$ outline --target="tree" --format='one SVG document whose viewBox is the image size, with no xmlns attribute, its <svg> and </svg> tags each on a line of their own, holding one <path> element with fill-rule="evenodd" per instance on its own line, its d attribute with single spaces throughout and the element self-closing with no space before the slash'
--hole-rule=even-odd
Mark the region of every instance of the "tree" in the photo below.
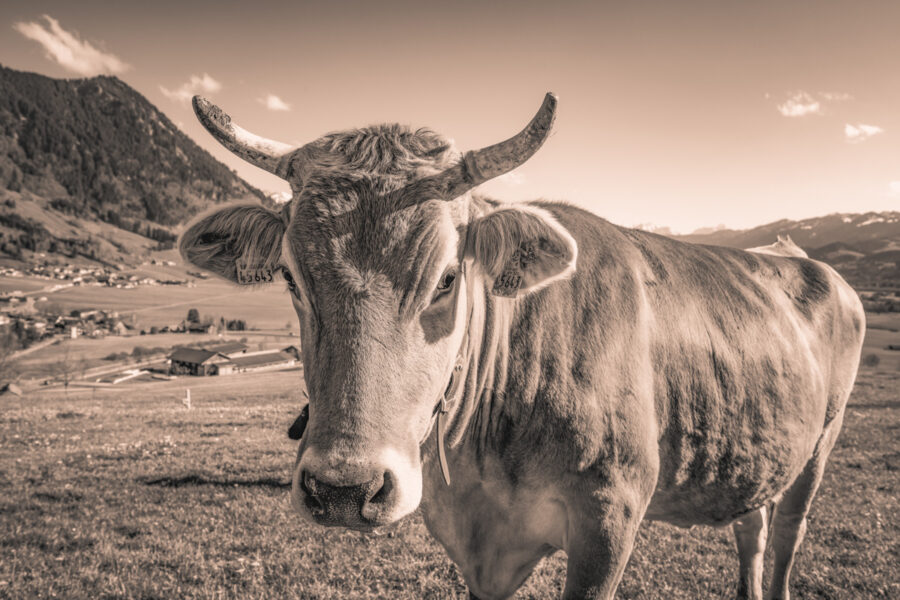
<svg viewBox="0 0 900 600">
<path fill-rule="evenodd" d="M 63 353 L 59 359 L 51 365 L 52 374 L 63 383 L 66 395 L 68 398 L 68 390 L 69 384 L 74 378 L 77 368 L 75 361 L 71 357 L 69 344 L 65 344 Z"/>
<path fill-rule="evenodd" d="M 191 323 L 198 323 L 200 319 L 199 311 L 195 308 L 190 308 L 187 314 L 187 321 Z"/>
<path fill-rule="evenodd" d="M 4 329 L 0 331 L 0 385 L 12 382 L 16 380 L 19 372 L 18 368 L 12 357 L 13 357 L 16 341 L 9 330 Z"/>
</svg>

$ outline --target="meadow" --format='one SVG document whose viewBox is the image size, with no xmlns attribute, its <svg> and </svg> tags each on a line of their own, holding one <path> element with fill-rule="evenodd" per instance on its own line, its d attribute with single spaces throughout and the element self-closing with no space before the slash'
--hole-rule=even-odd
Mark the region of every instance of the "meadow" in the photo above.
<svg viewBox="0 0 900 600">
<path fill-rule="evenodd" d="M 288 502 L 290 470 L 297 447 L 284 434 L 300 407 L 301 372 L 294 371 L 135 384 L 125 389 L 55 390 L 0 397 L 0 598 L 466 598 L 460 574 L 414 514 L 389 534 L 377 537 L 309 526 L 290 513 Z M 900 492 L 900 372 L 883 369 L 863 369 L 849 405 L 844 426 L 810 517 L 809 532 L 796 562 L 793 581 L 794 598 L 900 598 L 896 567 L 900 559 L 898 496 Z M 682 529 L 658 523 L 644 523 L 617 597 L 630 599 L 727 597 L 733 594 L 737 564 L 730 530 L 701 527 Z M 564 556 L 560 552 L 540 564 L 516 598 L 557 597 L 564 580 Z M 192 390 L 192 409 L 181 404 L 186 384 Z"/>
</svg>

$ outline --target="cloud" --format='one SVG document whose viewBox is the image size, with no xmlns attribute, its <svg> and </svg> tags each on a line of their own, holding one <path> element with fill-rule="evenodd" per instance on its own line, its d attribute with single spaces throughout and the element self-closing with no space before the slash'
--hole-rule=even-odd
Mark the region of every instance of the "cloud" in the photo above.
<svg viewBox="0 0 900 600">
<path fill-rule="evenodd" d="M 854 98 L 851 94 L 844 92 L 819 92 L 818 95 L 824 100 L 830 102 L 840 102 L 852 100 Z"/>
<path fill-rule="evenodd" d="M 846 140 L 852 143 L 858 143 L 878 134 L 883 133 L 883 129 L 877 126 L 863 124 L 861 123 L 856 125 L 846 124 L 844 129 Z"/>
<path fill-rule="evenodd" d="M 809 115 L 820 115 L 824 114 L 825 103 L 830 103 L 845 102 L 854 98 L 851 94 L 844 92 L 818 92 L 815 96 L 802 90 L 787 93 L 787 98 L 783 103 L 776 105 L 777 110 L 785 117 L 803 117 Z M 766 93 L 764 98 L 769 99 L 771 94 Z"/>
<path fill-rule="evenodd" d="M 170 100 L 186 104 L 190 102 L 193 96 L 202 93 L 209 94 L 213 94 L 221 90 L 222 86 L 220 82 L 216 80 L 206 73 L 201 76 L 191 75 L 190 80 L 173 91 L 163 86 L 159 86 L 162 93 Z"/>
<path fill-rule="evenodd" d="M 47 58 L 56 62 L 64 68 L 84 76 L 92 76 L 100 74 L 118 74 L 131 67 L 114 55 L 97 49 L 88 42 L 81 40 L 74 34 L 63 29 L 58 21 L 47 15 L 41 15 L 46 24 L 35 22 L 17 22 L 12 27 L 27 38 L 37 42 L 45 48 Z"/>
<path fill-rule="evenodd" d="M 291 106 L 278 96 L 273 94 L 269 94 L 264 97 L 256 99 L 269 110 L 274 111 L 287 111 L 291 110 Z"/>
<path fill-rule="evenodd" d="M 823 114 L 821 103 L 805 91 L 792 92 L 786 101 L 781 104 L 777 105 L 777 109 L 784 117 L 801 117 L 813 114 L 818 115 Z"/>
<path fill-rule="evenodd" d="M 896 181 L 891 181 L 888 185 L 890 191 L 892 195 L 896 195 L 900 196 L 900 180 Z"/>
</svg>

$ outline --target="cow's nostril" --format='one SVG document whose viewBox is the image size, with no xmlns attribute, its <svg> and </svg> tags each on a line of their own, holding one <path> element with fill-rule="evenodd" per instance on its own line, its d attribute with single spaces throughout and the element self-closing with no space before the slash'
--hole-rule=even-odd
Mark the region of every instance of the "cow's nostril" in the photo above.
<svg viewBox="0 0 900 600">
<path fill-rule="evenodd" d="M 389 472 L 385 472 L 382 477 L 382 484 L 373 495 L 369 498 L 368 503 L 371 504 L 386 504 L 389 500 L 394 487 L 393 479 Z"/>
<path fill-rule="evenodd" d="M 305 504 L 307 508 L 313 516 L 320 516 L 325 513 L 325 509 L 322 503 L 314 496 L 307 495 L 304 500 Z"/>
<path fill-rule="evenodd" d="M 315 478 L 311 475 L 308 472 L 304 471 L 300 479 L 301 487 L 304 492 L 305 493 L 310 496 L 317 496 L 317 484 Z"/>
<path fill-rule="evenodd" d="M 307 508 L 313 516 L 320 516 L 324 514 L 325 508 L 323 504 L 317 496 L 317 483 L 314 477 L 303 471 L 300 481 L 300 486 L 304 494 L 304 502 Z"/>
</svg>

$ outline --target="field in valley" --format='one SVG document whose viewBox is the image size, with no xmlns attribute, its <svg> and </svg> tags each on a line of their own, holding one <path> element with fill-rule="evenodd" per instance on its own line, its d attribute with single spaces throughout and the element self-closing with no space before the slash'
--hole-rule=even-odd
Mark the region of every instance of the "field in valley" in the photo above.
<svg viewBox="0 0 900 600">
<path fill-rule="evenodd" d="M 465 598 L 464 585 L 456 569 L 425 530 L 418 515 L 405 521 L 390 535 L 378 537 L 311 527 L 289 513 L 289 473 L 296 447 L 284 434 L 299 409 L 299 370 L 212 378 L 183 378 L 116 389 L 42 391 L 0 398 L 0 598 Z M 793 589 L 796 598 L 897 598 L 900 594 L 895 568 L 900 558 L 898 495 L 900 491 L 900 372 L 865 368 L 851 399 L 844 427 L 810 517 L 809 533 L 796 563 Z M 733 593 L 737 567 L 730 530 L 700 527 L 688 530 L 645 522 L 619 592 L 621 598 L 688 598 L 727 597 Z M 558 595 L 564 578 L 564 556 L 558 554 L 542 562 L 517 598 L 544 598 Z M 188 411 L 181 402 L 186 384 L 191 387 L 193 408 Z"/>
<path fill-rule="evenodd" d="M 406 520 L 391 534 L 378 537 L 310 527 L 288 512 L 289 473 L 296 447 L 284 434 L 300 407 L 301 370 L 133 383 L 94 389 L 24 385 L 25 396 L 0 395 L 0 597 L 23 598 L 465 598 L 465 588 L 457 569 L 428 535 L 418 515 Z M 796 563 L 793 589 L 796 598 L 900 598 L 895 566 L 900 560 L 900 352 L 885 349 L 888 344 L 900 344 L 900 315 L 870 315 L 864 356 L 878 356 L 862 369 L 840 437 L 810 519 L 809 533 Z M 51 293 L 48 300 L 68 308 L 99 308 L 133 312 L 143 327 L 178 322 L 192 306 L 206 314 L 245 319 L 261 331 L 233 332 L 229 338 L 247 337 L 252 349 L 298 343 L 284 327 L 289 321 L 296 336 L 296 319 L 281 286 L 255 291 L 238 290 L 219 281 L 203 281 L 196 287 L 150 287 L 128 290 L 82 287 Z M 730 597 L 734 588 L 737 564 L 730 530 L 700 527 L 689 530 L 645 522 L 617 597 L 634 599 Z M 22 357 L 19 366 L 33 373 L 69 354 L 99 365 L 106 354 L 210 339 L 186 334 L 156 335 L 67 340 Z M 558 596 L 565 576 L 563 554 L 542 561 L 517 598 L 542 598 Z M 191 389 L 193 408 L 188 411 L 182 403 L 186 387 Z"/>
</svg>

